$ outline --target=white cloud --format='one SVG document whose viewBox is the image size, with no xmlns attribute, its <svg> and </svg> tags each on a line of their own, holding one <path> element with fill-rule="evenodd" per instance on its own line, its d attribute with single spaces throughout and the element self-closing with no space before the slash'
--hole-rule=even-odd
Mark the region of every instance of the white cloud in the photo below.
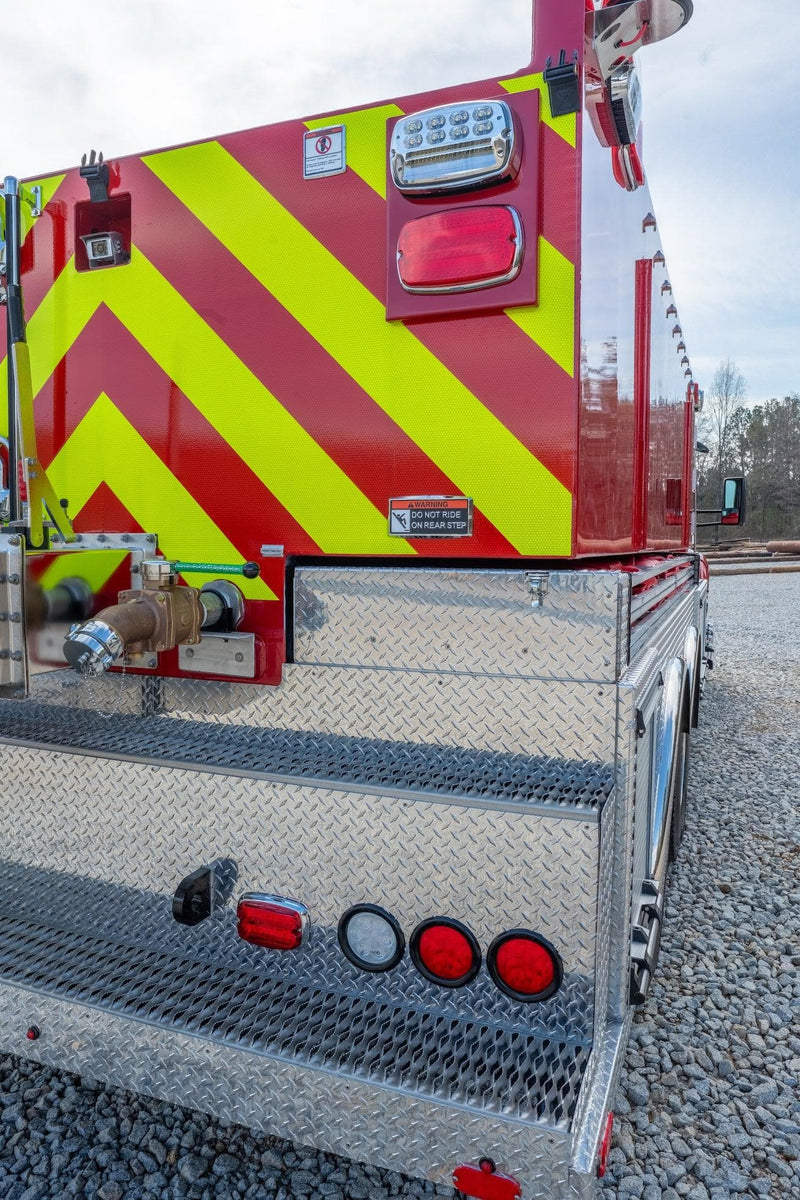
<svg viewBox="0 0 800 1200">
<path fill-rule="evenodd" d="M 530 39 L 529 0 L 405 0 L 402 5 L 366 0 L 299 0 L 283 5 L 267 0 L 238 0 L 223 7 L 215 0 L 37 0 L 36 4 L 8 6 L 4 15 L 3 94 L 16 97 L 12 117 L 4 120 L 3 171 L 24 176 L 68 167 L 92 146 L 114 156 L 449 84 L 519 67 L 526 60 Z M 751 398 L 763 398 L 799 388 L 800 237 L 796 215 L 800 183 L 800 126 L 796 56 L 800 33 L 800 7 L 795 0 L 695 0 L 695 16 L 678 36 L 642 52 L 645 80 L 645 161 L 679 309 L 695 367 L 703 366 L 707 378 L 721 358 L 733 357 L 749 378 Z"/>
</svg>

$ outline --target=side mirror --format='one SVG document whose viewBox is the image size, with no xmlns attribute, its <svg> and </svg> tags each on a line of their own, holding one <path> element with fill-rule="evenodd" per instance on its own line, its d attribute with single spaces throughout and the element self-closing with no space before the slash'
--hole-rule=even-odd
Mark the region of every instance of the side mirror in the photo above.
<svg viewBox="0 0 800 1200">
<path fill-rule="evenodd" d="M 745 522 L 746 510 L 746 491 L 745 480 L 743 476 L 725 478 L 723 485 L 723 495 L 721 509 L 720 523 L 724 525 L 741 525 Z"/>
</svg>

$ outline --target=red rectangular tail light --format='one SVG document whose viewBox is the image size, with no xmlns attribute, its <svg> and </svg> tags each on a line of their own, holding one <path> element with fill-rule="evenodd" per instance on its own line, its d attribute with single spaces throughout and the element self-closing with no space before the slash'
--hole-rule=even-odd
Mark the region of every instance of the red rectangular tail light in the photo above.
<svg viewBox="0 0 800 1200">
<path fill-rule="evenodd" d="M 520 219 L 515 210 L 507 206 L 489 205 L 472 205 L 461 208 L 445 210 L 409 221 L 400 230 L 397 251 L 398 273 L 404 290 L 414 293 L 458 292 L 491 286 L 511 281 L 519 274 L 523 253 L 523 232 Z"/>
<path fill-rule="evenodd" d="M 240 938 L 255 945 L 276 950 L 291 950 L 299 948 L 305 938 L 309 919 L 308 909 L 302 903 L 283 897 L 269 894 L 249 893 L 243 896 L 237 905 L 237 931 Z"/>
</svg>

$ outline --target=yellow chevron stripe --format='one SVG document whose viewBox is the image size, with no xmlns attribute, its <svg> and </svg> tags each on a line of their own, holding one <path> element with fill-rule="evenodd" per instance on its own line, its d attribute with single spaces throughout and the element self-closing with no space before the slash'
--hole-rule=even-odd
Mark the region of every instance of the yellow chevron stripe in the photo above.
<svg viewBox="0 0 800 1200">
<path fill-rule="evenodd" d="M 539 236 L 539 301 L 538 305 L 505 309 L 505 313 L 520 329 L 546 352 L 568 374 L 574 377 L 575 281 L 575 269 L 573 264 L 545 239 Z"/>
<path fill-rule="evenodd" d="M 146 350 L 326 553 L 416 553 L 402 538 L 389 538 L 386 514 L 377 509 L 338 466 L 140 252 L 134 246 L 130 265 L 112 270 L 76 273 L 73 263 L 68 264 L 34 314 L 28 326 L 34 394 L 39 391 L 102 301 L 106 304 Z M 0 370 L 0 410 L 6 375 Z M 160 533 L 162 523 L 142 524 Z M 182 550 L 178 557 L 191 557 Z"/>
<path fill-rule="evenodd" d="M 30 189 L 33 185 L 42 187 L 42 208 L 47 206 L 65 177 L 64 173 L 53 176 L 38 178 L 25 182 L 26 189 Z M 31 209 L 27 203 L 23 203 L 21 207 L 23 240 L 32 226 L 42 218 L 32 218 Z M 50 220 L 49 216 L 44 219 Z"/>
<path fill-rule="evenodd" d="M 39 582 L 46 589 L 52 589 L 67 578 L 78 577 L 84 580 L 95 593 L 99 591 L 127 557 L 127 552 L 113 550 L 91 550 L 59 554 L 44 571 Z"/>
<path fill-rule="evenodd" d="M 150 156 L 144 160 L 152 170 L 329 353 L 479 508 L 522 554 L 566 554 L 571 550 L 572 495 L 452 373 L 400 322 L 386 323 L 383 305 L 315 239 L 220 144 L 211 142 Z M 209 190 L 208 179 L 214 178 L 216 187 Z M 218 202 L 219 194 L 227 198 L 225 205 Z"/>
<path fill-rule="evenodd" d="M 101 483 L 105 482 L 143 529 L 158 530 L 160 551 L 168 558 L 188 558 L 237 564 L 244 561 L 242 555 L 217 527 L 197 502 L 105 394 L 101 393 L 50 465 L 49 474 L 58 494 L 68 496 L 73 513 L 80 512 Z M 278 599 L 262 579 L 249 580 L 237 577 L 236 582 L 248 599 Z M 215 576 L 192 576 L 192 585 L 199 587 Z"/>
<path fill-rule="evenodd" d="M 386 123 L 389 118 L 402 115 L 402 110 L 394 104 L 390 104 L 304 122 L 309 130 L 342 123 L 346 128 L 346 164 L 383 198 L 386 199 Z"/>
<path fill-rule="evenodd" d="M 541 120 L 556 132 L 572 147 L 576 147 L 576 114 L 569 114 L 559 117 L 553 117 L 550 105 L 549 91 L 544 81 L 542 72 L 499 81 L 501 86 L 510 94 L 533 90 L 538 90 L 540 94 L 540 110 Z"/>
</svg>

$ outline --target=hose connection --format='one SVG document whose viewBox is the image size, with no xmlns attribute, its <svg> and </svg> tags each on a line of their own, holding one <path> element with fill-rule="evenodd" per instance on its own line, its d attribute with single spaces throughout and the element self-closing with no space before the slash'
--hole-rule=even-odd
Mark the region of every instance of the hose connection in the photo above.
<svg viewBox="0 0 800 1200">
<path fill-rule="evenodd" d="M 118 603 L 102 610 L 89 620 L 72 626 L 64 642 L 64 653 L 69 665 L 82 674 L 96 677 L 123 660 L 135 666 L 136 660 L 145 654 L 159 653 L 181 645 L 192 645 L 201 641 L 201 629 L 236 629 L 244 614 L 244 601 L 238 587 L 225 580 L 216 580 L 200 589 L 178 584 L 174 565 L 163 559 L 144 560 L 141 567 L 142 589 L 118 592 Z"/>
</svg>

